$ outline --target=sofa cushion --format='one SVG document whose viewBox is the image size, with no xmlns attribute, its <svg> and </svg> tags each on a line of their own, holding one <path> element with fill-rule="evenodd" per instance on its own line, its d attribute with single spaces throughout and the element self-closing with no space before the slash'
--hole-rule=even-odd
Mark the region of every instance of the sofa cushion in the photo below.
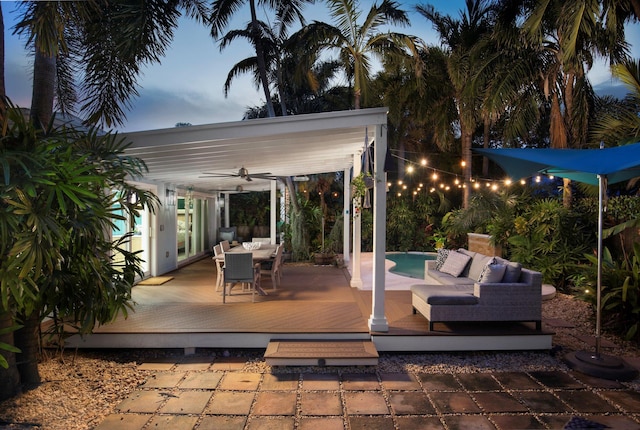
<svg viewBox="0 0 640 430">
<path fill-rule="evenodd" d="M 435 267 L 436 270 L 440 270 L 440 269 L 444 263 L 450 251 L 449 249 L 441 248 L 437 250 L 437 253 Z"/>
<path fill-rule="evenodd" d="M 431 305 L 474 305 L 478 303 L 478 298 L 473 295 L 473 288 L 469 288 L 468 286 L 453 286 L 441 287 L 434 285 L 427 285 L 419 284 L 410 286 L 411 293 Z"/>
<path fill-rule="evenodd" d="M 461 275 L 471 258 L 468 255 L 455 251 L 450 252 L 440 270 L 441 272 L 450 274 L 451 275 L 457 277 Z"/>
<path fill-rule="evenodd" d="M 479 283 L 501 283 L 508 265 L 502 264 L 486 264 L 478 280 Z"/>
<path fill-rule="evenodd" d="M 487 265 L 492 263 L 495 261 L 494 257 L 486 256 L 482 254 L 477 253 L 473 258 L 470 264 L 469 272 L 468 277 L 478 282 L 483 272 Z"/>
<path fill-rule="evenodd" d="M 428 276 L 435 282 L 444 285 L 474 285 L 475 280 L 469 278 L 463 277 L 455 277 L 450 274 L 435 270 L 432 269 L 427 271 Z"/>
<path fill-rule="evenodd" d="M 502 280 L 503 283 L 517 283 L 520 278 L 522 266 L 519 262 L 511 262 L 508 260 L 498 257 L 496 257 L 496 262 L 500 264 L 506 264 L 506 270 Z"/>
<path fill-rule="evenodd" d="M 482 254 L 477 253 L 473 251 L 469 251 L 469 250 L 462 248 L 458 248 L 458 252 L 462 253 L 471 257 L 472 261 L 476 256 L 482 256 Z M 469 277 L 470 268 L 471 264 L 469 262 L 461 274 L 459 276 L 465 277 Z"/>
</svg>

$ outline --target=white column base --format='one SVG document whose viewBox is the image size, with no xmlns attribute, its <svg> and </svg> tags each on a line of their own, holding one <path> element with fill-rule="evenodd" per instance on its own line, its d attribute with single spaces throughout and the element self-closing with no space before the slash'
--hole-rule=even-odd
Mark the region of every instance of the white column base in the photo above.
<svg viewBox="0 0 640 430">
<path fill-rule="evenodd" d="M 375 317 L 371 315 L 368 321 L 368 324 L 370 331 L 381 332 L 389 332 L 389 326 L 386 317 Z"/>
<path fill-rule="evenodd" d="M 350 286 L 354 288 L 362 288 L 363 286 L 363 281 L 360 279 L 354 279 L 352 278 L 350 282 Z"/>
</svg>

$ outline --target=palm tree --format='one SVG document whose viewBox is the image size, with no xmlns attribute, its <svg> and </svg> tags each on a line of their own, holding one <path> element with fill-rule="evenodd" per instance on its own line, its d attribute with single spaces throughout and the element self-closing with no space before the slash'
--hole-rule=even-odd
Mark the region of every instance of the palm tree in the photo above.
<svg viewBox="0 0 640 430">
<path fill-rule="evenodd" d="M 586 75 L 593 64 L 595 55 L 605 55 L 617 62 L 626 55 L 626 44 L 624 40 L 624 31 L 619 24 L 611 24 L 607 28 L 602 21 L 602 0 L 552 0 L 547 2 L 536 3 L 530 8 L 523 8 L 525 19 L 522 28 L 522 42 L 538 52 L 538 57 L 545 59 L 537 69 L 542 79 L 541 86 L 550 106 L 550 132 L 551 148 L 579 148 L 586 145 L 589 119 L 593 102 L 593 91 Z M 570 207 L 572 198 L 570 180 L 564 179 L 563 199 L 565 207 Z"/>
<path fill-rule="evenodd" d="M 623 82 L 629 91 L 624 100 L 614 103 L 609 103 L 609 109 L 606 109 L 593 126 L 591 133 L 591 140 L 594 145 L 604 142 L 611 146 L 629 143 L 636 141 L 640 138 L 640 118 L 638 115 L 638 106 L 640 106 L 640 59 L 630 59 L 618 64 L 612 65 L 612 74 Z"/>
<path fill-rule="evenodd" d="M 449 16 L 445 16 L 436 11 L 432 5 L 416 5 L 416 10 L 433 24 L 447 50 L 446 65 L 449 79 L 453 88 L 453 96 L 457 110 L 462 146 L 462 166 L 464 181 L 463 207 L 467 208 L 470 200 L 472 169 L 472 162 L 471 151 L 473 136 L 479 120 L 479 100 L 483 90 L 478 84 L 479 80 L 475 70 L 481 65 L 483 52 L 478 49 L 484 46 L 478 42 L 491 31 L 495 19 L 493 6 L 484 0 L 466 0 L 466 11 L 460 11 L 460 19 L 455 19 Z"/>
<path fill-rule="evenodd" d="M 39 378 L 35 359 L 39 319 L 52 312 L 89 323 L 81 331 L 91 330 L 95 323 L 106 322 L 116 313 L 124 310 L 136 267 L 136 258 L 128 258 L 125 269 L 115 274 L 107 255 L 122 244 L 103 240 L 102 233 L 109 224 L 110 215 L 105 212 L 114 198 L 103 195 L 106 189 L 131 189 L 122 182 L 129 172 L 134 177 L 141 174 L 145 167 L 134 160 L 118 160 L 118 146 L 94 134 L 88 137 L 67 131 L 62 135 L 50 127 L 55 100 L 59 110 L 73 112 L 79 99 L 88 123 L 110 125 L 124 121 L 124 107 L 136 92 L 136 80 L 142 64 L 158 61 L 171 40 L 181 8 L 192 16 L 207 16 L 204 0 L 181 0 L 169 3 L 162 1 L 135 2 L 127 6 L 120 2 L 23 2 L 24 13 L 14 32 L 27 35 L 27 44 L 34 49 L 34 80 L 30 123 L 25 123 L 15 109 L 10 123 L 3 117 L 2 165 L 6 167 L 3 193 L 9 206 L 18 208 L 13 217 L 2 218 L 2 282 L 3 310 L 8 310 L 8 296 L 25 327 L 16 333 L 15 342 L 23 348 L 23 363 L 20 369 L 22 382 L 36 382 Z M 39 172 L 48 177 L 64 171 L 74 183 L 58 183 L 53 191 L 38 182 Z M 88 261 L 89 255 L 78 255 L 80 243 L 103 260 L 84 264 L 92 273 L 59 262 Z M 82 227 L 82 209 L 94 207 L 93 243 Z M 109 159 L 109 169 L 98 168 L 95 177 L 90 170 L 94 167 L 87 156 L 92 150 L 91 160 Z M 56 214 L 61 215 L 75 226 L 57 224 Z M 74 85 L 75 71 L 81 66 L 81 85 Z M 51 199 L 48 203 L 58 207 L 41 208 L 42 201 L 48 194 Z M 71 233 L 84 233 L 82 237 L 62 237 L 65 230 Z M 31 169 L 27 179 L 18 172 L 25 168 Z M 16 267 L 33 272 L 15 273 Z M 15 140 L 15 133 L 29 138 Z M 77 164 L 80 160 L 86 160 L 82 169 Z M 24 193 L 21 184 L 33 191 Z M 69 151 L 55 152 L 67 146 Z M 89 277 L 74 279 L 72 275 Z M 152 202 L 152 195 L 143 198 Z M 91 147 L 80 148 L 83 143 Z"/>
<path fill-rule="evenodd" d="M 24 11 L 22 20 L 15 26 L 15 33 L 27 36 L 27 44 L 34 49 L 34 71 L 31 116 L 41 128 L 45 128 L 53 113 L 55 100 L 58 109 L 63 112 L 78 113 L 90 124 L 99 124 L 109 127 L 123 122 L 132 97 L 137 96 L 137 79 L 140 74 L 142 65 L 159 61 L 171 41 L 182 9 L 190 16 L 203 22 L 208 14 L 205 0 L 179 0 L 175 2 L 154 1 L 127 3 L 102 1 L 74 2 L 55 1 L 47 2 L 31 1 L 20 4 Z M 79 78 L 80 82 L 77 86 L 74 80 Z"/>
<path fill-rule="evenodd" d="M 276 117 L 270 93 L 270 82 L 268 76 L 268 48 L 264 44 L 264 26 L 257 18 L 256 5 L 268 6 L 274 9 L 281 31 L 285 31 L 296 20 L 304 25 L 304 18 L 301 10 L 304 3 L 312 3 L 312 0 L 215 0 L 213 6 L 210 22 L 212 27 L 211 36 L 217 40 L 233 15 L 237 11 L 247 2 L 250 8 L 251 20 L 245 31 L 248 35 L 242 35 L 251 39 L 256 52 L 255 63 L 260 82 L 264 92 L 268 110 L 269 117 Z"/>
<path fill-rule="evenodd" d="M 362 23 L 357 23 L 361 15 L 354 0 L 327 0 L 331 16 L 337 23 L 336 27 L 323 22 L 315 22 L 302 29 L 299 37 L 307 47 L 311 55 L 317 56 L 321 51 L 334 49 L 338 51 L 338 56 L 348 78 L 353 82 L 354 102 L 355 109 L 359 109 L 362 101 L 366 100 L 367 92 L 372 76 L 372 57 L 382 60 L 391 55 L 405 56 L 411 53 L 415 53 L 420 42 L 418 38 L 401 33 L 389 32 L 382 32 L 382 27 L 388 25 L 408 25 L 409 21 L 405 11 L 401 10 L 397 2 L 389 0 L 383 0 L 379 7 L 375 2 Z"/>
</svg>

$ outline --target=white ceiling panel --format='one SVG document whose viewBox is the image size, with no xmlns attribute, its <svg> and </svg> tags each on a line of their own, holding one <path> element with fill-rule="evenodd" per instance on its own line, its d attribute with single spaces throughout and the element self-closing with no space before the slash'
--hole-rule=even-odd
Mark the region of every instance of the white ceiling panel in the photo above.
<svg viewBox="0 0 640 430">
<path fill-rule="evenodd" d="M 353 166 L 353 154 L 362 153 L 366 134 L 372 142 L 376 130 L 387 129 L 375 127 L 387 124 L 387 108 L 376 108 L 261 119 L 128 133 L 123 136 L 132 143 L 126 154 L 144 159 L 149 171 L 145 178 L 154 182 L 170 184 L 179 188 L 192 188 L 206 193 L 215 190 L 233 190 L 239 185 L 246 190 L 268 190 L 270 181 L 255 178 L 251 181 L 238 177 L 206 177 L 205 173 L 236 174 L 243 166 L 250 174 L 265 173 L 280 177 L 304 175 L 340 171 Z"/>
</svg>

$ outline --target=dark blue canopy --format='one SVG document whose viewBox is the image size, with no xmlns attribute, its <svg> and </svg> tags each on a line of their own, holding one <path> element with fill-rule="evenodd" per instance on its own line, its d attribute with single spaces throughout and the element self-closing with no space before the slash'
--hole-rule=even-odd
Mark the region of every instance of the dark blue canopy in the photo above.
<svg viewBox="0 0 640 430">
<path fill-rule="evenodd" d="M 515 180 L 538 173 L 557 176 L 598 186 L 598 175 L 606 176 L 609 183 L 616 183 L 640 176 L 640 142 L 628 145 L 599 149 L 476 149 L 472 150 L 491 159 L 501 166 L 510 177 Z"/>
</svg>

